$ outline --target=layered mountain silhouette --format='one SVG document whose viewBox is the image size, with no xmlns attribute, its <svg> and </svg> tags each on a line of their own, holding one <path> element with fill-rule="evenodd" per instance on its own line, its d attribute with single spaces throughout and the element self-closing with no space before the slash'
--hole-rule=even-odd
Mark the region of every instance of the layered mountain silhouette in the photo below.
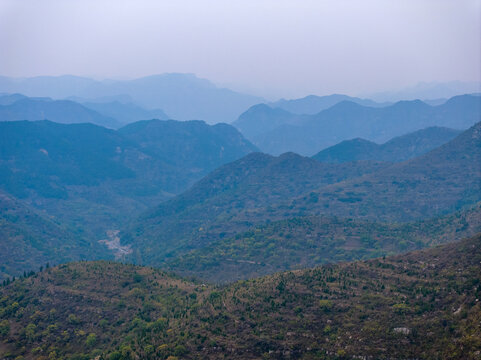
<svg viewBox="0 0 481 360">
<path fill-rule="evenodd" d="M 289 100 L 283 99 L 267 104 L 273 108 L 279 108 L 294 114 L 302 114 L 313 115 L 318 113 L 343 101 L 350 101 L 364 106 L 375 107 L 383 107 L 393 104 L 391 103 L 380 103 L 367 99 L 363 99 L 340 94 L 331 94 L 333 95 L 323 96 L 310 95 L 303 98 Z"/>
<path fill-rule="evenodd" d="M 114 101 L 112 102 L 84 102 L 83 105 L 101 114 L 115 119 L 124 125 L 127 124 L 142 120 L 148 120 L 153 119 L 166 120 L 171 118 L 161 109 L 147 110 L 132 103 L 126 103 L 118 101 Z"/>
<path fill-rule="evenodd" d="M 19 94 L 0 94 L 0 105 L 4 106 L 5 105 L 10 105 L 19 100 L 23 100 L 27 98 L 25 95 Z M 35 98 L 38 99 L 49 100 L 49 98 Z"/>
<path fill-rule="evenodd" d="M 378 101 L 396 101 L 400 99 L 410 100 L 419 99 L 437 99 L 448 98 L 462 94 L 479 94 L 481 91 L 481 82 L 477 81 L 468 82 L 456 81 L 452 81 L 450 82 L 421 82 L 413 86 L 395 91 L 388 91 L 371 94 L 368 97 Z"/>
<path fill-rule="evenodd" d="M 419 157 L 393 165 L 379 172 L 331 186 L 319 189 L 314 193 L 294 201 L 291 206 L 302 209 L 306 204 L 310 204 L 311 211 L 329 212 L 337 215 L 367 218 L 383 219 L 387 221 L 407 221 L 418 218 L 426 217 L 455 210 L 467 204 L 478 202 L 481 198 L 481 122 L 478 123 L 449 142 Z"/>
<path fill-rule="evenodd" d="M 90 124 L 60 124 L 47 121 L 36 121 L 0 122 L 0 186 L 3 190 L 56 217 L 66 223 L 77 226 L 90 235 L 99 238 L 105 237 L 105 230 L 118 227 L 134 214 L 139 213 L 147 208 L 184 190 L 195 181 L 222 164 L 235 160 L 256 149 L 233 127 L 223 124 L 210 126 L 201 121 L 183 122 L 152 120 L 132 124 L 117 131 Z"/>
<path fill-rule="evenodd" d="M 389 166 L 385 163 L 365 162 L 357 164 L 324 164 L 312 159 L 289 153 L 276 157 L 260 153 L 252 153 L 241 159 L 221 167 L 202 179 L 185 192 L 147 212 L 134 222 L 130 228 L 124 232 L 122 239 L 127 244 L 135 243 L 144 260 L 148 262 L 157 262 L 166 257 L 172 251 L 194 247 L 203 246 L 217 236 L 226 236 L 246 229 L 254 223 L 283 218 L 290 211 L 270 209 L 272 206 L 297 197 L 322 185 L 332 184 Z M 155 252 L 143 252 L 144 247 L 157 248 Z M 254 220 L 249 216 L 260 209 Z"/>
<path fill-rule="evenodd" d="M 306 116 L 300 115 L 296 115 L 283 109 L 277 108 L 273 108 L 265 104 L 258 104 L 253 106 L 241 115 L 233 124 L 245 136 L 251 139 L 254 139 L 260 135 L 268 133 L 286 124 L 292 125 L 301 124 L 305 121 Z"/>
<path fill-rule="evenodd" d="M 344 221 L 345 217 L 373 221 L 416 221 L 468 208 L 481 200 L 481 158 L 480 123 L 443 145 L 421 156 L 396 164 L 366 160 L 352 162 L 326 163 L 292 153 L 276 157 L 256 152 L 243 156 L 257 149 L 232 127 L 225 124 L 210 126 L 200 121 L 183 122 L 152 120 L 133 123 L 116 131 L 90 124 L 60 124 L 47 121 L 0 122 L 0 169 L 1 189 L 9 199 L 18 198 L 24 206 L 42 214 L 76 235 L 67 235 L 74 239 L 102 240 L 106 238 L 106 231 L 124 228 L 119 246 L 131 246 L 132 252 L 127 259 L 153 264 L 167 264 L 179 270 L 189 270 L 189 265 L 179 265 L 175 258 L 194 249 L 209 249 L 208 254 L 216 254 L 217 250 L 212 244 L 235 246 L 237 237 L 244 239 L 250 231 L 289 233 L 288 229 L 295 228 L 299 217 L 337 216 L 342 226 L 348 226 Z M 402 246 L 370 248 L 364 245 L 352 252 L 333 251 L 328 259 L 350 259 L 401 250 Z M 452 137 L 453 130 L 435 128 L 425 131 Z M 393 149 L 408 147 L 402 136 Z M 286 229 L 281 225 L 266 226 L 268 222 L 281 223 L 288 220 Z M 131 224 L 126 226 L 131 219 L 143 211 L 147 211 Z M 358 229 L 369 229 L 371 225 L 358 223 Z M 285 266 L 294 266 L 295 261 L 287 261 Z M 236 255 L 232 259 L 247 260 Z M 168 200 L 173 195 L 183 191 L 180 195 Z M 419 134 L 409 135 L 417 140 Z M 272 235 L 280 239 L 284 235 Z M 191 184 L 201 179 L 186 191 Z"/>
<path fill-rule="evenodd" d="M 363 106 L 350 101 L 343 101 L 315 115 L 304 115 L 290 114 L 283 111 L 279 117 L 279 109 L 273 109 L 266 106 L 252 108 L 240 116 L 234 124 L 249 139 L 263 151 L 275 155 L 288 151 L 292 151 L 305 155 L 312 155 L 328 147 L 349 139 L 360 138 L 379 143 L 387 142 L 391 138 L 429 127 L 438 126 L 459 129 L 466 129 L 476 123 L 481 117 L 481 96 L 464 95 L 451 98 L 441 105 L 431 106 L 418 100 L 412 101 L 402 101 L 386 107 L 376 108 Z M 257 123 L 261 124 L 258 128 Z"/>
<path fill-rule="evenodd" d="M 0 96 L 0 121 L 37 120 L 49 120 L 61 123 L 90 123 L 111 128 L 118 128 L 123 125 L 137 121 L 155 119 L 166 120 L 170 118 L 161 109 L 147 110 L 128 101 L 126 102 L 118 100 L 112 101 L 109 99 L 97 99 L 93 102 L 85 101 L 84 99 L 58 100 L 54 100 L 50 98 L 31 98 L 21 94 L 9 94 Z"/>
<path fill-rule="evenodd" d="M 67 124 L 78 123 L 91 123 L 110 128 L 116 128 L 120 126 L 121 122 L 114 118 L 100 113 L 73 101 L 65 100 L 53 100 L 49 98 L 31 98 L 18 94 L 13 94 L 0 97 L 0 121 L 40 120 L 50 120 L 55 122 Z"/>
<path fill-rule="evenodd" d="M 431 127 L 394 138 L 387 142 L 380 145 L 370 141 L 358 138 L 344 141 L 338 144 L 321 151 L 312 157 L 315 159 L 324 162 L 331 162 L 336 163 L 363 160 L 371 160 L 395 162 L 404 161 L 423 154 L 435 148 L 440 146 L 456 137 L 462 131 L 447 128 L 437 127 Z"/>
<path fill-rule="evenodd" d="M 140 255 L 147 263 L 161 263 L 170 257 L 193 248 L 200 248 L 224 237 L 234 236 L 257 224 L 300 216 L 335 215 L 339 217 L 401 222 L 423 219 L 452 212 L 481 201 L 481 123 L 478 123 L 449 142 L 420 157 L 396 164 L 360 161 L 352 163 L 328 164 L 290 153 L 277 157 L 255 153 L 215 170 L 184 193 L 148 212 L 141 217 L 124 232 L 122 239 L 125 244 L 135 244 Z"/>
<path fill-rule="evenodd" d="M 19 79 L 0 77 L 0 92 L 15 93 L 21 93 L 30 96 L 47 96 L 58 99 L 74 96 L 89 99 L 114 97 L 120 95 L 127 95 L 136 104 L 147 109 L 161 109 L 174 119 L 183 120 L 201 119 L 209 123 L 231 122 L 252 105 L 263 102 L 262 98 L 239 93 L 228 89 L 217 87 L 207 80 L 198 78 L 192 74 L 171 74 L 155 75 L 132 80 L 111 80 L 97 81 L 92 79 L 70 76 L 48 77 L 49 76 Z"/>
<path fill-rule="evenodd" d="M 119 129 L 120 134 L 140 145 L 141 149 L 156 158 L 173 165 L 190 169 L 195 172 L 204 174 L 208 171 L 214 169 L 223 164 L 242 157 L 246 154 L 258 150 L 248 141 L 232 126 L 222 123 L 210 126 L 202 121 L 186 121 L 182 122 L 173 120 L 163 121 L 153 120 L 149 121 L 139 121 Z"/>
</svg>

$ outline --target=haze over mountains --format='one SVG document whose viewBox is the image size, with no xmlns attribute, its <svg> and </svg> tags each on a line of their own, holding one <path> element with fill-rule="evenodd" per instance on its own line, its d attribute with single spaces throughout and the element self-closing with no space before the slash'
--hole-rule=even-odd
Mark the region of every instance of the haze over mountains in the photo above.
<svg viewBox="0 0 481 360">
<path fill-rule="evenodd" d="M 283 99 L 266 104 L 273 108 L 279 108 L 294 114 L 300 114 L 313 115 L 319 113 L 319 112 L 337 104 L 343 101 L 350 101 L 364 106 L 377 107 L 382 107 L 392 105 L 392 103 L 378 103 L 369 99 L 362 99 L 345 95 L 335 94 L 325 96 L 320 96 L 310 95 L 303 98 L 287 100 Z"/>
<path fill-rule="evenodd" d="M 89 78 L 69 75 L 59 76 L 41 76 L 29 78 L 11 78 L 0 75 L 0 93 L 18 93 L 32 97 L 50 97 L 56 100 L 64 99 L 82 103 L 97 104 L 91 108 L 125 124 L 127 119 L 116 118 L 124 116 L 117 110 L 111 111 L 104 106 L 105 113 L 99 110 L 99 103 L 109 103 L 114 102 L 131 103 L 148 111 L 161 109 L 169 118 L 179 120 L 203 120 L 209 123 L 225 122 L 231 123 L 250 107 L 264 102 L 271 107 L 283 109 L 292 113 L 314 115 L 342 101 L 351 101 L 364 106 L 377 107 L 384 107 L 400 100 L 410 100 L 421 99 L 432 105 L 439 105 L 455 95 L 481 92 L 479 83 L 460 83 L 420 84 L 408 91 L 384 96 L 390 100 L 381 100 L 383 95 L 378 94 L 373 100 L 337 94 L 325 96 L 310 95 L 302 98 L 289 100 L 283 99 L 270 103 L 259 97 L 241 93 L 216 86 L 208 80 L 199 78 L 192 74 L 167 73 L 130 80 L 96 80 Z M 165 119 L 158 111 L 158 116 L 136 118 L 130 121 L 144 120 L 155 118 Z M 135 109 L 127 109 L 127 112 L 135 112 Z"/>
<path fill-rule="evenodd" d="M 211 126 L 199 121 L 186 122 L 152 120 L 133 123 L 116 131 L 89 124 L 64 125 L 47 121 L 17 121 L 1 123 L 0 175 L 2 190 L 8 193 L 5 198 L 24 203 L 13 207 L 38 213 L 36 223 L 49 218 L 63 227 L 63 232 L 71 233 L 66 243 L 75 250 L 76 242 L 88 244 L 90 250 L 99 247 L 98 240 L 115 241 L 114 252 L 97 251 L 102 256 L 127 256 L 129 260 L 158 265 L 165 264 L 181 271 L 191 268 L 190 262 L 180 266 L 175 258 L 194 249 L 207 248 L 223 239 L 232 239 L 270 221 L 281 221 L 306 216 L 332 215 L 374 221 L 413 221 L 441 215 L 474 205 L 481 200 L 479 123 L 456 137 L 459 131 L 442 128 L 430 128 L 391 140 L 383 145 L 369 146 L 370 152 L 340 152 L 335 149 L 347 147 L 345 143 L 321 152 L 313 160 L 290 152 L 278 157 L 254 152 L 256 148 L 231 126 L 226 124 Z M 8 264 L 2 271 L 7 274 L 25 265 Z M 81 245 L 72 259 L 79 259 L 86 252 Z M 6 216 L 4 224 L 9 234 L 13 225 Z M 363 245 L 361 254 L 377 254 Z M 65 259 L 59 254 L 47 253 L 46 257 Z M 294 256 L 285 266 L 292 266 L 297 263 Z M 35 229 L 25 227 L 23 233 L 35 233 Z M 39 232 L 35 237 L 50 241 Z M 29 239 L 33 237 L 23 235 L 18 239 Z M 116 230 L 123 230 L 116 240 Z M 216 249 L 210 248 L 209 253 L 216 254 Z M 469 226 L 478 226 L 472 219 Z M 274 252 L 281 251 L 274 243 Z"/>
<path fill-rule="evenodd" d="M 0 360 L 481 360 L 481 61 L 481 1 L 349 1 L 220 1 L 126 1 L 0 0 Z"/>
<path fill-rule="evenodd" d="M 325 215 L 382 221 L 413 221 L 452 212 L 481 201 L 481 121 L 444 145 L 420 157 L 396 164 L 364 162 L 328 164 L 294 154 L 285 154 L 277 158 L 255 153 L 217 169 L 184 193 L 162 204 L 140 217 L 122 235 L 121 239 L 124 244 L 136 245 L 136 250 L 145 263 L 160 264 L 167 259 L 194 248 L 204 247 L 215 241 L 227 236 L 232 237 L 247 230 L 254 225 L 272 221 L 301 216 Z"/>
<path fill-rule="evenodd" d="M 173 74 L 126 81 L 96 81 L 75 77 L 39 78 L 16 81 L 1 79 L 0 85 L 40 98 L 13 92 L 0 96 L 0 254 L 0 357 L 96 359 L 295 358 L 397 357 L 401 358 L 444 357 L 458 350 L 453 358 L 476 357 L 479 313 L 479 245 L 481 229 L 481 96 L 462 95 L 451 98 L 383 103 L 343 95 L 317 96 L 268 103 L 220 88 L 191 76 Z M 212 122 L 232 120 L 243 111 L 236 122 L 210 125 L 201 120 L 169 120 L 189 114 Z M 408 254 L 402 253 L 452 242 L 444 247 Z M 51 99 L 62 93 L 65 99 Z"/>
<path fill-rule="evenodd" d="M 73 123 L 91 123 L 110 128 L 118 128 L 124 125 L 137 121 L 155 119 L 166 120 L 170 117 L 164 113 L 162 109 L 147 110 L 139 106 L 132 103 L 130 99 L 102 98 L 98 99 L 94 102 L 89 102 L 79 98 L 70 100 L 55 100 L 46 97 L 38 98 L 33 98 L 20 94 L 10 94 L 6 95 L 0 95 L 0 117 L 1 121 L 35 120 L 50 120 L 55 122 L 68 124 Z"/>
<path fill-rule="evenodd" d="M 467 204 L 478 202 L 481 198 L 481 166 L 481 122 L 479 122 L 449 142 L 419 157 L 395 164 L 375 174 L 369 174 L 362 178 L 350 180 L 343 183 L 320 189 L 313 194 L 294 201 L 293 205 L 298 208 L 302 208 L 306 204 L 320 211 L 338 215 L 366 218 L 374 218 L 388 220 L 407 221 L 418 218 L 422 218 L 453 211 Z"/>
<path fill-rule="evenodd" d="M 100 113 L 73 101 L 65 100 L 53 100 L 49 98 L 31 98 L 18 94 L 13 95 L 0 96 L 0 117 L 1 121 L 38 120 L 43 120 L 48 119 L 56 122 L 69 124 L 72 123 L 91 123 L 111 128 L 116 128 L 120 126 L 121 122 L 114 118 Z"/>
<path fill-rule="evenodd" d="M 271 152 L 309 149 L 318 154 L 311 159 L 290 152 L 277 157 L 254 152 L 259 150 L 232 126 L 225 124 L 210 126 L 201 121 L 148 120 L 152 117 L 164 119 L 169 116 L 161 109 L 150 110 L 137 105 L 139 99 L 171 101 L 163 92 L 167 87 L 172 90 L 171 96 L 197 96 L 208 88 L 217 105 L 225 93 L 209 83 L 189 75 L 168 74 L 129 81 L 98 81 L 75 77 L 43 77 L 17 80 L 2 78 L 0 90 L 21 90 L 31 95 L 69 96 L 67 100 L 11 94 L 0 96 L 0 122 L 2 136 L 0 167 L 1 189 L 33 211 L 40 211 L 84 241 L 101 240 L 121 230 L 120 239 L 113 235 L 107 240 L 119 242 L 111 256 L 127 255 L 130 260 L 164 265 L 173 256 L 246 231 L 267 221 L 280 221 L 300 216 L 334 215 L 386 221 L 413 221 L 454 211 L 477 202 L 478 148 L 469 135 L 456 142 L 453 138 L 480 119 L 481 97 L 468 95 L 456 96 L 437 106 L 431 106 L 420 101 L 407 101 L 391 104 L 341 95 L 315 96 L 252 106 L 234 123 L 247 138 L 263 139 L 261 151 L 270 146 Z M 411 183 L 414 178 L 429 179 L 421 184 L 423 195 Z M 437 196 L 429 208 L 423 203 L 430 196 Z M 389 139 L 381 146 L 368 139 Z M 352 136 L 366 138 L 339 142 Z M 457 186 L 444 188 L 449 180 Z M 471 154 L 471 158 L 463 158 L 462 151 Z M 183 94 L 174 92 L 181 89 L 191 89 Z M 420 156 L 449 142 L 432 153 Z M 179 103 L 185 104 L 185 98 L 178 98 Z M 331 142 L 338 145 L 324 149 Z M 41 121 L 44 117 L 55 121 Z"/>
<path fill-rule="evenodd" d="M 207 80 L 198 78 L 192 74 L 173 74 L 155 75 L 132 80 L 111 80 L 97 81 L 92 79 L 73 76 L 66 76 L 50 77 L 46 76 L 20 79 L 0 77 L 0 92 L 13 93 L 21 93 L 28 96 L 47 96 L 56 99 L 61 99 L 74 96 L 84 98 L 85 100 L 110 97 L 121 95 L 128 95 L 133 102 L 147 109 L 161 109 L 174 119 L 179 120 L 203 120 L 209 123 L 226 122 L 232 122 L 247 108 L 257 103 L 263 102 L 262 98 L 235 92 L 231 90 L 217 87 Z"/>
<path fill-rule="evenodd" d="M 88 232 L 90 236 L 103 238 L 107 229 L 114 228 L 133 215 L 185 189 L 208 172 L 220 165 L 238 158 L 257 149 L 231 126 L 224 124 L 210 126 L 200 121 L 183 122 L 152 120 L 133 124 L 116 131 L 90 124 L 60 124 L 47 121 L 29 121 L 0 122 L 0 184 L 2 189 L 40 209 L 59 218 L 65 223 L 76 226 L 83 232 Z"/>
<path fill-rule="evenodd" d="M 368 140 L 380 143 L 387 141 L 394 137 L 432 126 L 442 126 L 457 129 L 466 129 L 481 119 L 481 96 L 464 95 L 454 97 L 439 106 L 431 106 L 418 100 L 412 101 L 402 101 L 389 106 L 376 108 L 363 106 L 350 101 L 343 101 L 314 115 L 301 115 L 293 114 L 281 109 L 274 109 L 264 105 L 258 105 L 250 109 L 240 116 L 238 120 L 233 123 L 242 133 L 264 152 L 277 155 L 287 151 L 293 151 L 303 155 L 313 155 L 320 150 L 343 141 L 359 137 Z"/>
<path fill-rule="evenodd" d="M 171 119 L 163 110 L 159 109 L 147 110 L 129 102 L 125 103 L 116 100 L 111 102 L 83 102 L 84 106 L 104 115 L 114 118 L 124 125 L 137 121 L 154 119 L 165 120 Z"/>
<path fill-rule="evenodd" d="M 395 91 L 386 91 L 368 95 L 368 97 L 376 101 L 384 102 L 387 101 L 397 101 L 400 99 L 408 100 L 421 99 L 423 100 L 428 99 L 446 99 L 460 94 L 481 93 L 481 81 L 472 81 L 468 82 L 454 81 L 449 82 L 421 82 L 413 86 Z"/>
</svg>

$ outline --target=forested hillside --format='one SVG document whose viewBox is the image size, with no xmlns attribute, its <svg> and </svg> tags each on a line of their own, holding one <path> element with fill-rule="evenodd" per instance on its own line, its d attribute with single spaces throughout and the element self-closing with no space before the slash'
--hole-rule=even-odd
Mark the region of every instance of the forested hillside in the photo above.
<svg viewBox="0 0 481 360">
<path fill-rule="evenodd" d="M 447 214 L 475 204 L 481 200 L 481 122 L 448 143 L 422 156 L 398 164 L 366 162 L 327 164 L 293 154 L 285 154 L 277 158 L 255 153 L 219 168 L 197 183 L 189 190 L 147 212 L 132 223 L 121 235 L 123 244 L 135 244 L 136 258 L 148 264 L 159 264 L 172 257 L 194 248 L 202 248 L 225 237 L 234 237 L 257 225 L 261 225 L 267 222 L 307 216 L 332 215 L 342 218 L 351 218 L 380 222 L 409 222 Z"/>
<path fill-rule="evenodd" d="M 18 280 L 0 289 L 0 354 L 6 358 L 44 359 L 55 358 L 89 359 L 96 356 L 100 359 L 164 359 L 170 356 L 186 359 L 324 358 L 329 359 L 361 357 L 475 359 L 479 356 L 481 304 L 477 300 L 481 295 L 479 279 L 481 256 L 481 239 L 479 235 L 473 238 L 428 250 L 397 256 L 281 273 L 253 280 L 237 282 L 224 288 L 217 288 L 176 278 L 154 269 L 107 262 L 82 262 L 58 266 Z"/>
<path fill-rule="evenodd" d="M 110 252 L 105 245 L 98 245 L 100 240 L 112 240 L 110 235 L 121 229 L 127 222 L 149 208 L 184 190 L 205 174 L 223 164 L 237 159 L 257 149 L 236 130 L 227 124 L 210 126 L 200 121 L 184 122 L 151 120 L 132 124 L 117 131 L 90 124 L 61 124 L 48 121 L 26 121 L 0 122 L 0 190 L 2 195 L 1 230 L 4 236 L 0 240 L 0 247 L 4 250 L 0 276 L 16 276 L 36 268 L 45 262 L 58 263 L 71 260 L 107 258 L 121 254 L 117 245 Z M 25 213 L 34 214 L 25 218 Z"/>
<path fill-rule="evenodd" d="M 269 222 L 265 225 L 259 225 L 230 237 L 225 237 L 206 246 L 189 252 L 168 261 L 166 267 L 182 274 L 213 282 L 231 282 L 235 280 L 250 278 L 286 270 L 307 268 L 327 263 L 344 262 L 390 255 L 432 246 L 474 235 L 481 232 L 481 203 L 473 208 L 438 218 L 404 224 L 380 223 L 350 219 L 343 219 L 327 216 L 305 217 Z"/>
</svg>

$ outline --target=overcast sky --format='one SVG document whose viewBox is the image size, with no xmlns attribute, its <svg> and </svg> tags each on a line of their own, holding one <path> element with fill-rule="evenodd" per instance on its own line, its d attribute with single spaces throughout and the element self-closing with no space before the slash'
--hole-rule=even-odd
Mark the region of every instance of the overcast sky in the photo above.
<svg viewBox="0 0 481 360">
<path fill-rule="evenodd" d="M 335 92 L 357 94 L 402 88 L 423 81 L 479 81 L 481 58 L 481 0 L 364 0 L 360 1 L 284 0 L 191 0 L 153 1 L 141 0 L 124 1 L 78 0 L 0 0 L 0 75 L 25 76 L 70 74 L 103 78 L 131 78 L 167 72 L 182 72 L 193 73 L 221 85 L 226 85 L 268 96 L 300 96 L 312 93 L 321 95 Z"/>
</svg>

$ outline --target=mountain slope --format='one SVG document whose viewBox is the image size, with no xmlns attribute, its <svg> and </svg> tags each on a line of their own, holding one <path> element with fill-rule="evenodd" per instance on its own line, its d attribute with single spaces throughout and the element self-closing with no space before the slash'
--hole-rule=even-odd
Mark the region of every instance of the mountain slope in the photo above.
<svg viewBox="0 0 481 360">
<path fill-rule="evenodd" d="M 431 246 L 449 241 L 458 240 L 481 232 L 481 204 L 477 204 L 474 208 L 434 219 L 404 224 L 377 223 L 352 219 L 342 219 L 329 216 L 319 216 L 287 219 L 253 227 L 248 231 L 218 240 L 204 247 L 194 250 L 175 258 L 166 264 L 169 269 L 187 276 L 193 276 L 213 282 L 229 282 L 294 269 L 303 269 L 327 263 L 365 259 L 389 255 Z"/>
<path fill-rule="evenodd" d="M 277 125 L 277 119 L 275 115 L 265 118 L 263 122 L 276 124 L 273 130 L 248 137 L 251 141 L 263 151 L 272 154 L 278 154 L 288 151 L 292 151 L 305 155 L 312 155 L 327 147 L 332 146 L 344 140 L 360 138 L 380 143 L 385 142 L 397 136 L 433 126 L 439 126 L 457 129 L 467 129 L 481 119 L 481 97 L 468 95 L 453 97 L 440 106 L 430 106 L 418 100 L 412 101 L 402 101 L 387 107 L 379 108 L 366 107 L 349 101 L 343 101 L 315 115 L 304 116 L 301 122 L 283 121 L 282 125 Z M 251 127 L 255 127 L 257 120 L 255 112 L 250 112 L 243 116 L 244 129 L 247 123 L 251 122 Z M 299 116 L 291 114 L 289 119 L 293 119 Z"/>
<path fill-rule="evenodd" d="M 82 105 L 72 101 L 64 100 L 54 100 L 47 98 L 26 98 L 19 99 L 7 105 L 0 105 L 0 121 L 40 120 L 48 119 L 55 122 L 67 124 L 78 123 L 91 123 L 110 128 L 116 128 L 121 124 L 115 119 L 101 114 Z"/>
<path fill-rule="evenodd" d="M 312 157 L 319 161 L 336 163 L 363 160 L 370 160 L 396 162 L 404 161 L 426 153 L 435 148 L 440 146 L 456 137 L 462 131 L 439 127 L 431 127 L 394 138 L 381 145 L 362 139 L 347 140 L 319 152 Z"/>
<path fill-rule="evenodd" d="M 352 358 L 358 357 L 385 358 L 446 358 L 473 359 L 478 356 L 481 328 L 479 323 L 481 308 L 477 299 L 480 295 L 479 278 L 481 256 L 480 249 L 481 239 L 479 235 L 469 240 L 434 249 L 390 258 L 322 267 L 305 271 L 295 271 L 235 284 L 221 292 L 218 303 L 214 303 L 220 313 L 217 321 L 211 328 L 221 325 L 226 315 L 224 330 L 215 338 L 217 346 L 234 347 L 233 356 L 255 358 L 265 354 L 274 358 L 290 355 L 300 357 Z M 238 321 L 247 326 L 235 326 Z"/>
<path fill-rule="evenodd" d="M 225 124 L 208 125 L 202 121 L 188 121 L 184 122 L 174 121 L 153 121 L 140 121 L 122 128 L 118 131 L 127 138 L 139 144 L 144 151 L 172 165 L 180 164 L 184 167 L 195 169 L 200 173 L 214 169 L 223 164 L 237 159 L 253 151 L 257 151 L 256 147 L 249 142 L 232 126 Z"/>
<path fill-rule="evenodd" d="M 233 128 L 228 125 L 209 126 L 202 122 L 149 121 L 133 124 L 119 131 L 114 131 L 90 124 L 76 124 L 66 125 L 44 121 L 26 122 L 0 122 L 0 188 L 57 218 L 98 239 L 104 239 L 106 230 L 115 230 L 129 219 L 150 207 L 182 191 L 214 168 L 226 162 L 233 161 L 255 149 Z M 173 151 L 177 154 L 174 158 Z"/>
<path fill-rule="evenodd" d="M 91 124 L 76 124 L 68 125 L 60 124 L 49 121 L 18 121 L 0 123 L 1 134 L 0 151 L 2 174 L 2 188 L 20 197 L 26 196 L 25 189 L 32 189 L 45 196 L 49 196 L 49 192 L 57 191 L 59 197 L 63 197 L 61 184 L 70 185 L 87 185 L 94 184 L 107 179 L 120 179 L 133 177 L 135 173 L 115 159 L 118 155 L 116 147 L 133 149 L 136 146 L 113 131 Z"/>
<path fill-rule="evenodd" d="M 184 251 L 192 247 L 204 246 L 217 237 L 235 233 L 260 221 L 283 218 L 285 213 L 289 213 L 289 209 L 271 212 L 271 207 L 288 199 L 295 198 L 320 186 L 331 184 L 389 166 L 385 163 L 363 162 L 356 164 L 326 164 L 291 153 L 287 153 L 277 157 L 259 153 L 252 153 L 239 160 L 220 167 L 204 178 L 187 191 L 145 213 L 122 233 L 122 242 L 128 244 L 134 244 L 142 259 L 148 263 L 160 264 L 167 256 L 172 256 L 171 252 Z M 258 218 L 251 218 L 250 213 L 258 212 Z"/>
<path fill-rule="evenodd" d="M 415 219 L 428 217 L 453 211 L 467 204 L 472 204 L 481 200 L 481 122 L 478 123 L 449 142 L 422 156 L 400 163 L 391 166 L 374 174 L 369 174 L 360 178 L 321 188 L 309 195 L 293 201 L 290 206 L 294 209 L 303 209 L 309 207 L 308 213 L 329 213 L 334 215 L 375 219 L 381 219 L 385 221 L 409 221 Z"/>
<path fill-rule="evenodd" d="M 419 358 L 474 359 L 479 358 L 481 306 L 477 300 L 481 294 L 479 279 L 481 256 L 481 235 L 440 247 L 399 256 L 352 263 L 325 266 L 308 270 L 287 272 L 217 288 L 177 279 L 157 270 L 107 262 L 85 262 L 62 265 L 16 281 L 0 289 L 0 356 L 8 357 L 22 356 L 27 359 L 46 357 L 128 359 L 164 359 L 170 356 L 186 359 L 216 359 L 220 358 L 241 359 L 320 358 L 329 359 L 352 358 Z"/>
<path fill-rule="evenodd" d="M 255 153 L 220 168 L 208 175 L 187 191 L 153 209 L 137 219 L 121 234 L 123 244 L 135 244 L 137 254 L 146 264 L 158 264 L 189 250 L 206 246 L 225 237 L 232 237 L 247 230 L 254 225 L 296 217 L 327 215 L 390 222 L 408 222 L 446 214 L 481 201 L 481 122 L 448 143 L 420 157 L 399 164 L 364 162 L 333 164 L 322 163 L 290 153 L 275 158 L 268 155 Z"/>
<path fill-rule="evenodd" d="M 0 190 L 0 251 L 2 258 L 0 265 L 0 280 L 8 277 L 21 275 L 23 271 L 35 270 L 47 263 L 58 263 L 78 260 L 95 259 L 109 257 L 105 247 L 94 241 L 89 241 L 74 233 L 45 216 L 39 213 L 32 208 L 5 193 Z"/>
</svg>

